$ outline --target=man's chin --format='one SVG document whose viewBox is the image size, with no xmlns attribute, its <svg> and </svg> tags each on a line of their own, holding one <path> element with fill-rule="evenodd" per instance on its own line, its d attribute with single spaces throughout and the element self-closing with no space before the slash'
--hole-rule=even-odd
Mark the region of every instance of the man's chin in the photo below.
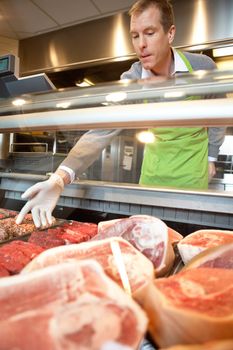
<svg viewBox="0 0 233 350">
<path fill-rule="evenodd" d="M 141 63 L 144 69 L 148 70 L 152 70 L 153 66 L 153 64 L 149 62 L 145 62 L 141 61 Z"/>
</svg>

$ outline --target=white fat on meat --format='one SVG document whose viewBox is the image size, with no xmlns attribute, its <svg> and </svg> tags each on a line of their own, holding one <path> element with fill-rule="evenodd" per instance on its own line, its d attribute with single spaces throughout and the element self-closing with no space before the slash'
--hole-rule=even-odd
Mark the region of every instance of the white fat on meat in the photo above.
<svg viewBox="0 0 233 350">
<path fill-rule="evenodd" d="M 185 265 L 193 258 L 207 249 L 217 247 L 221 245 L 229 243 L 233 243 L 233 231 L 221 230 L 213 229 L 209 230 L 207 229 L 205 230 L 199 230 L 194 232 L 190 234 L 185 237 L 177 244 L 178 250 L 183 261 Z"/>
<path fill-rule="evenodd" d="M 63 350 L 99 350 L 107 342 L 115 342 L 135 350 L 137 349 L 145 334 L 147 327 L 147 318 L 139 305 L 105 274 L 100 265 L 95 260 L 86 260 L 84 261 L 69 261 L 26 274 L 1 279 L 0 292 L 0 303 L 1 307 L 0 320 L 0 350 L 10 350 L 14 349 L 27 350 Z"/>
</svg>

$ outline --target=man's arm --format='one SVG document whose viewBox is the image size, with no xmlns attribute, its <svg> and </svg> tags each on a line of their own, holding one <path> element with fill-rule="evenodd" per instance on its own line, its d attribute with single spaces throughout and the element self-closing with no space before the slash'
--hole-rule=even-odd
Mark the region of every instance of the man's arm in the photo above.
<svg viewBox="0 0 233 350">
<path fill-rule="evenodd" d="M 28 200 L 27 202 L 21 210 L 16 220 L 16 224 L 20 224 L 23 220 L 26 214 L 31 211 L 34 222 L 36 227 L 51 225 L 53 221 L 52 213 L 59 199 L 65 184 L 69 184 L 74 179 L 76 175 L 80 174 L 88 168 L 98 157 L 103 149 L 111 142 L 114 137 L 119 134 L 121 130 L 91 130 L 83 135 L 72 149 L 66 158 L 58 168 L 54 174 L 52 174 L 48 180 L 38 183 L 29 188 L 22 196 L 22 198 Z"/>
<path fill-rule="evenodd" d="M 210 127 L 208 130 L 208 140 L 209 138 L 208 145 L 208 154 L 209 168 L 208 166 L 209 172 L 209 183 L 215 174 L 216 174 L 215 163 L 217 160 L 219 152 L 220 147 L 222 144 L 224 140 L 226 128 L 224 127 L 219 128 L 217 127 Z"/>
</svg>

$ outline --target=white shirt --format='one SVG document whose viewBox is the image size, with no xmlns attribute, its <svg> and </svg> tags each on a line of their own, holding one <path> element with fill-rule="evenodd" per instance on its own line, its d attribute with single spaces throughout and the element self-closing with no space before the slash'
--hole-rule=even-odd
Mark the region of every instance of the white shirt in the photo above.
<svg viewBox="0 0 233 350">
<path fill-rule="evenodd" d="M 189 72 L 189 71 L 185 63 L 175 49 L 172 48 L 174 60 L 174 67 L 172 73 L 171 71 L 171 76 L 172 76 L 177 72 Z M 151 70 L 147 70 L 142 67 L 142 72 L 141 77 L 142 79 L 149 78 L 154 76 L 154 74 Z"/>
</svg>

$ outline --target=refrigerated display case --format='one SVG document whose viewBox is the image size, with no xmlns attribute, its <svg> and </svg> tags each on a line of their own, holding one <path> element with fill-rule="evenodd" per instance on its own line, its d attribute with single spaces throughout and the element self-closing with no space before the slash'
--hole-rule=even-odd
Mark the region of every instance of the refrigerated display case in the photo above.
<svg viewBox="0 0 233 350">
<path fill-rule="evenodd" d="M 47 179 L 49 173 L 53 172 L 69 151 L 75 142 L 87 129 L 122 129 L 121 134 L 110 146 L 105 149 L 98 160 L 77 180 L 65 187 L 56 209 L 56 214 L 61 215 L 69 208 L 119 215 L 145 214 L 152 215 L 171 222 L 196 224 L 208 227 L 219 227 L 225 229 L 233 229 L 233 181 L 229 180 L 227 189 L 213 185 L 206 191 L 185 190 L 172 188 L 151 187 L 138 185 L 138 177 L 144 147 L 136 138 L 137 132 L 153 127 L 226 126 L 230 137 L 233 123 L 233 71 L 198 71 L 191 74 L 185 74 L 173 79 L 159 79 L 155 81 L 122 81 L 81 89 L 69 89 L 22 95 L 15 98 L 0 100 L 0 112 L 1 152 L 2 156 L 0 179 L 1 198 L 5 206 L 15 203 L 18 210 L 23 204 L 21 194 L 30 186 L 39 181 Z M 215 178 L 215 185 L 219 184 Z M 25 142 L 26 136 L 30 138 Z"/>
</svg>

